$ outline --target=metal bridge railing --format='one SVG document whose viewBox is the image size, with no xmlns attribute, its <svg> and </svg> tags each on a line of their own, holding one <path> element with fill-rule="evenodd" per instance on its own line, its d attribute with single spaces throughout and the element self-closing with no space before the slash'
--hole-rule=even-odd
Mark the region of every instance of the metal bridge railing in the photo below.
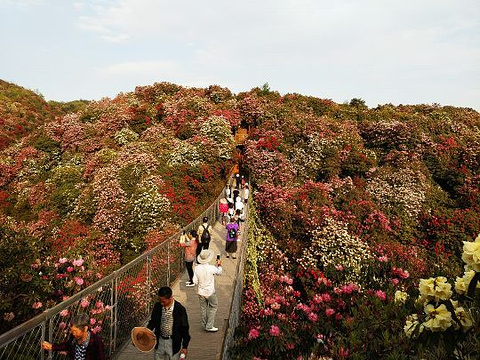
<svg viewBox="0 0 480 360">
<path fill-rule="evenodd" d="M 91 329 L 99 331 L 105 346 L 108 358 L 114 358 L 117 352 L 129 338 L 132 327 L 145 322 L 151 311 L 155 298 L 156 292 L 159 287 L 169 285 L 179 277 L 184 269 L 183 249 L 178 246 L 178 240 L 183 230 L 188 231 L 198 228 L 205 216 L 209 217 L 209 221 L 217 221 L 219 217 L 219 201 L 224 195 L 224 188 L 215 201 L 199 216 L 181 230 L 163 242 L 107 276 L 63 302 L 9 331 L 0 335 L 0 359 L 5 360 L 64 359 L 64 355 L 54 352 L 47 352 L 41 349 L 41 342 L 45 340 L 54 343 L 63 341 L 69 337 L 69 323 L 71 318 L 80 312 L 90 315 Z"/>
</svg>

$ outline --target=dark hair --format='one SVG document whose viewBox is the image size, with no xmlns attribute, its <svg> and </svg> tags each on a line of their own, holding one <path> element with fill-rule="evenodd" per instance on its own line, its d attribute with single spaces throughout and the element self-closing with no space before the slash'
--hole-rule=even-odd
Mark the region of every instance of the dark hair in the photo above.
<svg viewBox="0 0 480 360">
<path fill-rule="evenodd" d="M 172 289 L 169 287 L 164 286 L 166 287 L 161 287 L 158 291 L 158 295 L 159 297 L 170 298 L 172 297 L 173 293 Z"/>
<path fill-rule="evenodd" d="M 85 328 L 84 327 L 89 325 L 89 323 L 90 317 L 87 315 L 83 313 L 82 313 L 73 317 L 71 321 L 71 326 L 81 329 Z"/>
<path fill-rule="evenodd" d="M 191 230 L 190 231 L 190 235 L 195 238 L 198 236 L 197 231 L 193 229 Z"/>
<path fill-rule="evenodd" d="M 237 209 L 235 213 L 237 214 L 235 215 L 240 215 L 241 214 L 241 210 L 239 209 Z"/>
<path fill-rule="evenodd" d="M 203 221 L 204 223 L 208 222 L 208 217 L 203 217 Z"/>
</svg>

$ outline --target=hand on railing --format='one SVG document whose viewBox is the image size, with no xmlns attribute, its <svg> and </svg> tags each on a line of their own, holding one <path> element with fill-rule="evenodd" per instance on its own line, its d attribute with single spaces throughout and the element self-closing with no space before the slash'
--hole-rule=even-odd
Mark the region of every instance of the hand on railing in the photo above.
<svg viewBox="0 0 480 360">
<path fill-rule="evenodd" d="M 46 341 L 43 341 L 42 344 L 42 348 L 45 350 L 51 351 L 52 349 L 52 344 Z"/>
</svg>

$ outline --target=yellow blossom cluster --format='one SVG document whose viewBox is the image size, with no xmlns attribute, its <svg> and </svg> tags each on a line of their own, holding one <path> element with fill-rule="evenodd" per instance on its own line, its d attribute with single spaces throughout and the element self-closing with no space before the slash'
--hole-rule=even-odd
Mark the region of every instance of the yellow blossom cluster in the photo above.
<svg viewBox="0 0 480 360">
<path fill-rule="evenodd" d="M 440 277 L 425 279 L 420 279 L 419 287 L 420 295 L 420 300 L 425 301 L 436 300 L 434 301 L 445 300 L 449 300 L 452 294 L 451 285 L 447 281 L 446 277 L 438 276 Z"/>
<path fill-rule="evenodd" d="M 462 259 L 466 264 L 468 268 L 477 272 L 480 272 L 480 235 L 478 235 L 474 242 L 464 242 L 463 250 Z"/>
</svg>

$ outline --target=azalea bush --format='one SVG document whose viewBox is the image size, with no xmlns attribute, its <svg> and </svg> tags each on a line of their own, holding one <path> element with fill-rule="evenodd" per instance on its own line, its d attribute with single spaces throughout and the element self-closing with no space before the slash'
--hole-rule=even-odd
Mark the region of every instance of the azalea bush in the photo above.
<svg viewBox="0 0 480 360">
<path fill-rule="evenodd" d="M 16 266 L 20 269 L 29 269 L 30 264 L 38 259 L 43 264 L 54 264 L 52 259 L 75 258 L 88 259 L 89 269 L 102 276 L 130 261 L 147 249 L 160 242 L 199 215 L 220 194 L 232 165 L 234 126 L 238 126 L 240 117 L 235 98 L 228 90 L 215 86 L 209 89 L 186 88 L 166 83 L 160 83 L 120 94 L 113 99 L 104 98 L 78 107 L 78 111 L 66 114 L 55 112 L 55 116 L 47 117 L 16 143 L 5 143 L 0 154 L 0 229 L 6 236 L 2 248 L 7 248 L 13 239 L 17 245 L 7 252 L 24 252 Z M 49 278 L 58 274 L 42 274 L 37 284 L 35 277 L 25 287 L 19 276 L 10 276 L 9 271 L 13 271 L 13 257 L 3 257 L 0 277 L 4 280 L 5 295 L 0 302 L 0 314 L 8 314 L 9 321 L 2 323 L 2 330 L 6 330 L 57 303 L 62 298 L 50 296 L 52 292 L 65 290 L 61 282 L 49 284 Z M 35 298 L 29 299 L 29 287 L 35 288 Z M 24 299 L 14 308 L 16 297 Z M 10 294 L 14 289 L 20 289 L 18 294 Z M 35 302 L 39 308 L 31 308 Z M 153 241 L 152 233 L 158 234 Z M 71 289 L 78 291 L 78 286 Z"/>
</svg>

